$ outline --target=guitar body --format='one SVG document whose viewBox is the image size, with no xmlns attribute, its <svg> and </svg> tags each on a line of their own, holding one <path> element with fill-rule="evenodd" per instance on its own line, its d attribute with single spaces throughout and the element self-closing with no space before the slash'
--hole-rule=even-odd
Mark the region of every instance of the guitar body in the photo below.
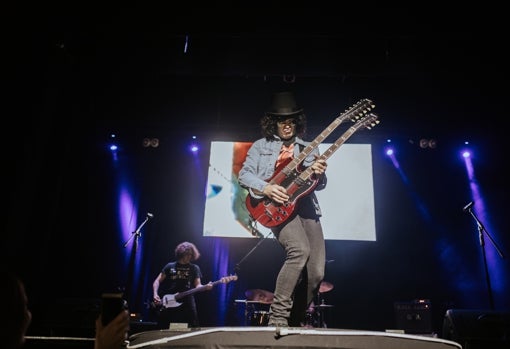
<svg viewBox="0 0 510 349">
<path fill-rule="evenodd" d="M 246 198 L 246 207 L 253 219 L 257 221 L 264 226 L 270 228 L 278 226 L 290 218 L 294 213 L 297 201 L 312 192 L 318 184 L 318 179 L 314 177 L 304 181 L 297 180 L 296 176 L 288 176 L 280 185 L 285 186 L 290 197 L 286 203 L 282 204 L 277 203 L 268 198 L 256 199 L 249 195 Z"/>
<path fill-rule="evenodd" d="M 166 308 L 174 308 L 179 306 L 183 304 L 176 301 L 176 294 L 167 294 L 165 295 L 164 295 L 161 301 L 162 301 L 162 306 Z"/>
<path fill-rule="evenodd" d="M 185 291 L 173 294 L 165 294 L 161 299 L 161 303 L 154 306 L 154 308 L 159 307 L 160 309 L 167 308 L 174 308 L 178 307 L 183 304 L 179 302 L 179 300 L 189 295 L 194 294 L 198 292 L 201 292 L 212 289 L 207 285 L 204 285 Z M 211 283 L 212 287 L 216 285 L 221 283 L 225 284 L 238 279 L 237 275 L 232 275 L 223 277 L 222 278 Z"/>
</svg>

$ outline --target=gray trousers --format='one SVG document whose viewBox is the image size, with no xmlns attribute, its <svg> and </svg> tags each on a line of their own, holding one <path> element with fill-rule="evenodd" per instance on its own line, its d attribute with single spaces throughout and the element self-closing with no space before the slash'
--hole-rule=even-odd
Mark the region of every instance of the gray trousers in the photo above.
<svg viewBox="0 0 510 349">
<path fill-rule="evenodd" d="M 304 322 L 307 308 L 317 294 L 320 283 L 323 279 L 325 270 L 325 242 L 320 219 L 306 218 L 297 215 L 280 227 L 274 228 L 273 232 L 286 254 L 285 261 L 278 274 L 274 294 L 274 300 L 270 307 L 269 326 L 278 325 L 300 326 L 300 322 Z"/>
</svg>

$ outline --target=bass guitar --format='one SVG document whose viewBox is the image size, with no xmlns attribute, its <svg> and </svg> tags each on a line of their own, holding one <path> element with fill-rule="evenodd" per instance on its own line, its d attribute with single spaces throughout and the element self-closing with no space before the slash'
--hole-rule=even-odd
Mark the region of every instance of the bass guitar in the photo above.
<svg viewBox="0 0 510 349">
<path fill-rule="evenodd" d="M 203 285 L 186 291 L 173 294 L 167 294 L 162 297 L 160 306 L 166 308 L 174 308 L 180 306 L 182 303 L 179 302 L 179 300 L 187 296 L 195 293 L 204 291 L 208 290 L 208 285 Z M 232 281 L 236 281 L 239 277 L 236 275 L 230 275 L 232 276 L 227 276 L 213 282 L 212 281 L 212 285 L 214 286 L 220 283 L 228 283 Z"/>
<path fill-rule="evenodd" d="M 246 198 L 246 206 L 252 218 L 264 226 L 270 228 L 275 227 L 285 222 L 293 214 L 296 203 L 300 198 L 310 193 L 318 184 L 319 178 L 315 176 L 311 167 L 309 167 L 300 172 L 296 169 L 291 175 L 286 175 L 283 180 L 278 183 L 286 188 L 287 193 L 290 197 L 288 201 L 283 204 L 279 204 L 268 198 L 256 199 L 248 195 Z M 378 115 L 371 113 L 359 119 L 332 144 L 319 158 L 326 160 L 349 138 L 359 129 L 363 127 L 370 129 L 379 123 Z M 275 177 L 280 175 L 277 171 Z M 275 183 L 271 180 L 270 183 Z"/>
</svg>

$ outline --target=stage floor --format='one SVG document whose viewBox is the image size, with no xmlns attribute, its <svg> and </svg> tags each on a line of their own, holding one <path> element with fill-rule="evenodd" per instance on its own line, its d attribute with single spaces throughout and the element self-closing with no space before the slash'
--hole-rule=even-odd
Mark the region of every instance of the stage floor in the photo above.
<svg viewBox="0 0 510 349">
<path fill-rule="evenodd" d="M 437 338 L 432 336 L 372 331 L 305 328 L 288 328 L 278 329 L 274 327 L 219 327 L 217 328 L 189 329 L 185 330 L 162 330 L 141 332 L 130 336 L 128 348 L 132 349 L 141 348 L 185 348 L 216 349 L 227 348 L 231 349 L 240 348 L 246 349 L 253 348 L 312 348 L 386 349 L 397 349 L 401 348 L 412 349 L 462 349 L 461 344 L 451 341 Z"/>
</svg>

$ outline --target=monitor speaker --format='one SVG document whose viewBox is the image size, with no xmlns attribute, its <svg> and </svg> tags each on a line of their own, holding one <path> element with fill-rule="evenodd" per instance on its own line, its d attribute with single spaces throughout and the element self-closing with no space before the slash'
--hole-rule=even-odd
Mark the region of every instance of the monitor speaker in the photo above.
<svg viewBox="0 0 510 349">
<path fill-rule="evenodd" d="M 454 341 L 462 345 L 463 348 L 470 349 L 483 349 L 487 348 L 496 349 L 510 348 L 510 312 L 488 310 L 462 309 L 448 309 L 444 317 L 442 333 L 442 338 Z"/>
</svg>

